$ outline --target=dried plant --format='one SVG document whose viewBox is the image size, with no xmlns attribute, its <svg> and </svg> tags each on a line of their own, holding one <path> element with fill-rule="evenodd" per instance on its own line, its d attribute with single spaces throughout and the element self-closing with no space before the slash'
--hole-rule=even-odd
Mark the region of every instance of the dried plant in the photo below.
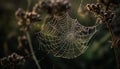
<svg viewBox="0 0 120 69">
<path fill-rule="evenodd" d="M 112 25 L 115 21 L 116 24 L 115 20 L 117 17 L 117 13 L 113 10 L 119 7 L 120 3 L 120 1 L 118 0 L 99 0 L 97 3 L 93 4 L 88 4 L 86 5 L 86 9 L 90 12 L 96 17 L 96 23 L 94 26 L 88 27 L 84 26 L 77 21 L 77 19 L 73 19 L 70 15 L 69 11 L 71 10 L 71 6 L 69 0 L 44 0 L 37 3 L 35 5 L 32 11 L 26 11 L 21 8 L 18 9 L 15 14 L 18 20 L 19 32 L 23 33 L 19 35 L 18 38 L 18 47 L 20 48 L 24 48 L 25 46 L 29 47 L 29 50 L 25 48 L 24 51 L 27 55 L 32 55 L 32 57 L 36 64 L 38 68 L 39 69 L 41 69 L 41 66 L 40 66 L 35 54 L 35 52 L 33 49 L 29 31 L 31 30 L 31 25 L 38 22 L 43 20 L 43 22 L 38 33 L 36 33 L 36 36 L 39 42 L 39 46 L 41 50 L 53 55 L 57 57 L 60 57 L 68 59 L 72 59 L 77 57 L 84 53 L 88 47 L 89 43 L 89 42 L 93 36 L 94 36 L 97 31 L 97 29 L 96 27 L 102 24 L 106 24 L 106 25 L 108 29 L 111 34 L 112 38 L 112 47 L 118 47 L 120 44 L 120 36 L 117 36 L 116 31 L 114 31 L 116 25 L 112 26 Z M 14 68 L 19 65 L 23 65 L 25 62 L 25 57 L 27 56 L 22 56 L 15 53 L 13 53 L 13 54 L 7 57 L 2 58 L 0 61 L 1 62 L 0 64 L 4 67 L 8 67 L 12 69 L 16 69 Z M 42 18 L 42 13 L 44 12 L 46 13 L 46 17 Z M 118 60 L 118 57 L 117 58 Z"/>
<path fill-rule="evenodd" d="M 12 54 L 8 56 L 1 59 L 0 60 L 0 65 L 3 66 L 4 69 L 9 69 L 7 68 L 12 69 L 16 69 L 16 68 L 21 66 L 24 65 L 25 61 L 25 60 L 24 56 L 19 55 L 16 53 L 12 53 Z"/>
<path fill-rule="evenodd" d="M 119 50 L 120 40 L 120 35 L 119 37 L 120 32 L 119 34 L 120 29 L 119 28 L 120 26 L 118 26 L 119 24 L 119 19 L 118 21 L 119 16 L 120 8 L 119 10 L 120 6 L 120 1 L 118 0 L 99 0 L 99 2 L 95 4 L 89 4 L 86 6 L 88 10 L 89 11 L 94 14 L 94 15 L 97 19 L 96 23 L 99 24 L 105 24 L 108 29 L 109 33 L 110 32 L 112 40 L 111 43 L 112 41 L 112 48 L 114 48 L 116 59 L 117 64 L 117 68 L 120 69 L 120 58 L 119 60 L 120 54 L 119 55 L 120 51 L 119 53 L 120 48 Z"/>
</svg>

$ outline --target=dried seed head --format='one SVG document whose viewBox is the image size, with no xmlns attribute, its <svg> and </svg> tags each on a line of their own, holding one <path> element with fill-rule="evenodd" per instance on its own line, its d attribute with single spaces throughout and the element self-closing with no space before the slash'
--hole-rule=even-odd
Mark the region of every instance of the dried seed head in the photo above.
<svg viewBox="0 0 120 69">
<path fill-rule="evenodd" d="M 7 65 L 8 62 L 6 57 L 5 57 L 1 59 L 1 65 L 4 66 L 2 65 Z"/>
<path fill-rule="evenodd" d="M 87 6 L 87 10 L 91 11 L 93 13 L 99 15 L 97 14 L 101 14 L 101 5 L 98 3 L 94 4 L 90 4 L 92 5 L 88 4 Z"/>
<path fill-rule="evenodd" d="M 110 19 L 109 18 L 108 23 L 111 23 L 112 21 L 112 19 Z"/>
<path fill-rule="evenodd" d="M 100 2 L 104 4 L 105 5 L 107 5 L 111 3 L 114 4 L 120 4 L 120 0 L 97 0 Z"/>
<path fill-rule="evenodd" d="M 90 4 L 87 4 L 86 7 L 88 11 L 92 11 L 92 8 Z"/>
<path fill-rule="evenodd" d="M 113 13 L 111 13 L 110 17 L 113 18 L 115 14 Z"/>
<path fill-rule="evenodd" d="M 29 19 L 30 22 L 34 22 L 41 21 L 41 18 L 39 14 L 35 12 L 29 12 L 26 14 L 26 18 Z"/>
<path fill-rule="evenodd" d="M 19 18 L 23 19 L 26 13 L 23 9 L 19 8 L 16 12 L 15 15 Z"/>
<path fill-rule="evenodd" d="M 59 14 L 65 12 L 69 9 L 70 9 L 70 4 L 68 0 L 49 0 L 47 1 L 40 1 L 40 4 L 39 2 L 38 6 L 42 11 L 48 12 L 46 13 L 53 15 Z"/>
<path fill-rule="evenodd" d="M 39 13 L 41 10 L 39 4 L 35 4 L 35 6 L 33 8 L 33 12 L 35 12 Z"/>
<path fill-rule="evenodd" d="M 41 21 L 41 17 L 40 14 L 39 14 L 33 10 L 32 12 L 24 11 L 24 10 L 20 8 L 16 11 L 16 15 L 18 18 L 18 24 L 20 27 L 20 31 L 26 31 L 30 29 L 30 27 L 31 23 Z"/>
<path fill-rule="evenodd" d="M 4 67 L 9 67 L 7 68 L 13 67 L 13 68 L 18 65 L 22 65 L 26 62 L 25 61 L 24 57 L 15 53 L 12 54 L 7 57 L 2 58 L 1 61 L 1 65 Z"/>
<path fill-rule="evenodd" d="M 104 13 L 104 17 L 107 17 L 108 15 L 108 13 Z"/>
<path fill-rule="evenodd" d="M 100 3 L 97 3 L 96 6 L 97 8 L 101 8 L 101 7 Z"/>
<path fill-rule="evenodd" d="M 91 4 L 91 8 L 96 9 L 96 5 L 95 4 Z"/>
<path fill-rule="evenodd" d="M 94 4 L 90 4 L 90 6 L 88 3 L 87 8 L 87 9 L 92 12 L 95 16 L 96 18 L 97 16 L 97 20 L 96 23 L 100 24 L 105 23 L 111 23 L 114 16 L 114 15 L 110 9 L 105 11 L 103 8 L 103 6 L 98 3 Z"/>
<path fill-rule="evenodd" d="M 47 1 L 43 1 L 39 3 L 40 9 L 47 12 L 47 13 L 51 13 L 52 12 L 52 8 L 50 4 L 52 3 L 49 1 L 45 2 Z"/>
</svg>

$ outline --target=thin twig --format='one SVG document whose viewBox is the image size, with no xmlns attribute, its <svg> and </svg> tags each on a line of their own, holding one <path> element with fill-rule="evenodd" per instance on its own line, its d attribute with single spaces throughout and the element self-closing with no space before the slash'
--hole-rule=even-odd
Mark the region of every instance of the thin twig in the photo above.
<svg viewBox="0 0 120 69">
<path fill-rule="evenodd" d="M 26 33 L 28 40 L 29 45 L 31 52 L 31 54 L 38 68 L 39 69 L 41 69 L 41 66 L 40 66 L 38 61 L 34 53 L 34 51 L 32 45 L 30 36 L 28 30 Z"/>
<path fill-rule="evenodd" d="M 115 56 L 117 65 L 117 69 L 120 69 L 120 62 L 119 58 L 120 54 L 119 55 L 119 50 L 118 46 L 115 46 L 114 49 Z"/>
</svg>

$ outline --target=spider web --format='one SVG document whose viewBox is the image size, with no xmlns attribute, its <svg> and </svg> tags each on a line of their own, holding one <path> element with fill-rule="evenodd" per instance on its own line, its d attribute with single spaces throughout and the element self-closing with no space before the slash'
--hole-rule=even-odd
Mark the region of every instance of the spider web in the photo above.
<svg viewBox="0 0 120 69">
<path fill-rule="evenodd" d="M 59 57 L 70 59 L 75 58 L 79 56 L 85 52 L 88 47 L 89 42 L 90 40 L 97 31 L 96 28 L 96 26 L 88 27 L 86 27 L 80 24 L 77 20 L 78 19 L 73 19 L 68 15 L 70 14 L 66 13 L 62 16 L 60 16 L 51 18 L 51 20 L 45 24 L 43 28 L 40 32 L 36 33 L 36 38 L 38 39 L 39 43 L 39 45 L 40 49 L 54 55 L 54 56 Z"/>
</svg>

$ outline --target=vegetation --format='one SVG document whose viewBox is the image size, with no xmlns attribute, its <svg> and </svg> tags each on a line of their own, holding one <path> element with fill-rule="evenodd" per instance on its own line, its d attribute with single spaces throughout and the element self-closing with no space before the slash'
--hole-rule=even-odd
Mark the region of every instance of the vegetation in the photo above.
<svg viewBox="0 0 120 69">
<path fill-rule="evenodd" d="M 0 2 L 0 12 L 1 10 L 0 17 L 0 32 L 1 30 L 0 39 L 0 69 L 28 69 L 26 68 L 33 69 L 120 69 L 120 58 L 119 60 L 120 54 L 119 46 L 120 44 L 119 24 L 120 6 L 120 1 L 118 0 L 97 0 L 99 1 L 93 0 L 60 0 L 25 0 L 21 1 L 13 0 L 4 0 Z"/>
</svg>

